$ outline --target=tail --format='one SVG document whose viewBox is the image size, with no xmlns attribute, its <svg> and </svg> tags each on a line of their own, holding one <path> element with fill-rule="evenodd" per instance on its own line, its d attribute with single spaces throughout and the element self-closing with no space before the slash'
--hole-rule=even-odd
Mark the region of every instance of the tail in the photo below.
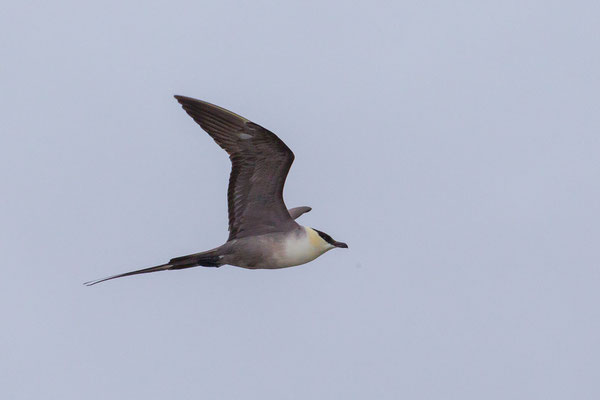
<svg viewBox="0 0 600 400">
<path fill-rule="evenodd" d="M 84 285 L 91 286 L 106 281 L 122 277 L 140 274 L 169 270 L 173 270 L 184 269 L 199 266 L 218 267 L 224 264 L 220 261 L 222 257 L 219 253 L 218 248 L 213 250 L 170 259 L 169 263 L 153 267 L 132 271 L 93 281 L 85 282 Z"/>
</svg>

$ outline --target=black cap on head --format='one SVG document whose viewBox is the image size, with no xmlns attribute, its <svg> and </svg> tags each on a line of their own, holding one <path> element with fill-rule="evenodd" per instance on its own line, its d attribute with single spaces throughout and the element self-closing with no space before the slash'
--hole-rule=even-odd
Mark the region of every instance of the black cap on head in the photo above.
<svg viewBox="0 0 600 400">
<path fill-rule="evenodd" d="M 343 248 L 348 248 L 348 246 L 346 243 L 335 241 L 332 237 L 325 233 L 321 231 L 317 230 L 313 228 L 319 235 L 324 240 L 328 243 L 336 247 Z"/>
</svg>

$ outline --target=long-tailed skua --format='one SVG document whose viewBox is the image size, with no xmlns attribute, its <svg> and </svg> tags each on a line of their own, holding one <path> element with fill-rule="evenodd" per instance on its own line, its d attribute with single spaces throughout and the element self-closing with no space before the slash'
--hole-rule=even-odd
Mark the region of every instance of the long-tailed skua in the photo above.
<svg viewBox="0 0 600 400">
<path fill-rule="evenodd" d="M 331 249 L 348 247 L 345 243 L 337 241 L 324 232 L 298 224 L 295 220 L 301 215 L 310 211 L 310 207 L 297 207 L 288 210 L 283 201 L 283 190 L 286 177 L 294 159 L 294 154 L 274 133 L 228 110 L 200 100 L 182 96 L 174 96 L 184 109 L 229 155 L 232 165 L 229 182 L 228 193 L 229 236 L 226 243 L 211 250 L 175 258 L 162 265 L 133 271 L 85 283 L 92 285 L 108 280 L 127 276 L 160 271 L 185 269 L 198 266 L 219 267 L 226 264 L 249 269 L 279 269 L 303 264 L 313 260 Z"/>
</svg>

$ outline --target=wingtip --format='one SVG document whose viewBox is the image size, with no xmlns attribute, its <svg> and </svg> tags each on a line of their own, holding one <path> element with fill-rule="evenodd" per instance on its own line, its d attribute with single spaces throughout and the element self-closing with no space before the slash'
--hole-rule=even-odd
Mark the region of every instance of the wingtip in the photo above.
<svg viewBox="0 0 600 400">
<path fill-rule="evenodd" d="M 187 96 L 179 95 L 176 95 L 178 94 L 172 96 L 181 104 L 186 103 L 184 102 L 192 103 L 196 102 L 201 103 L 205 103 L 207 102 L 198 99 Z"/>
<path fill-rule="evenodd" d="M 178 95 L 174 95 L 174 97 L 189 114 L 191 110 L 198 107 L 208 114 L 212 114 L 217 115 L 221 118 L 231 118 L 234 120 L 239 120 L 236 122 L 243 124 L 250 122 L 248 119 L 229 110 L 209 102 L 191 97 Z M 193 119 L 197 118 L 191 114 Z"/>
<path fill-rule="evenodd" d="M 211 105 L 211 104 L 201 100 L 186 96 L 178 95 L 173 95 L 173 96 L 177 101 L 177 102 L 185 108 L 186 106 L 190 106 L 194 104 Z"/>
</svg>

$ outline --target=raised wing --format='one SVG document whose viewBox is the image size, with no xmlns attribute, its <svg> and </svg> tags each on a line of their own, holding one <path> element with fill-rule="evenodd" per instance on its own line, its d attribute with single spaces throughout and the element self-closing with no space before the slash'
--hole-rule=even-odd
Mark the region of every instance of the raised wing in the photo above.
<svg viewBox="0 0 600 400">
<path fill-rule="evenodd" d="M 293 153 L 276 135 L 264 128 L 232 112 L 206 102 L 183 96 L 174 96 L 186 112 L 229 154 L 232 165 L 228 190 L 229 240 L 274 232 L 288 231 L 298 226 L 288 212 L 283 200 L 283 187 L 289 170 L 294 159 Z"/>
</svg>

